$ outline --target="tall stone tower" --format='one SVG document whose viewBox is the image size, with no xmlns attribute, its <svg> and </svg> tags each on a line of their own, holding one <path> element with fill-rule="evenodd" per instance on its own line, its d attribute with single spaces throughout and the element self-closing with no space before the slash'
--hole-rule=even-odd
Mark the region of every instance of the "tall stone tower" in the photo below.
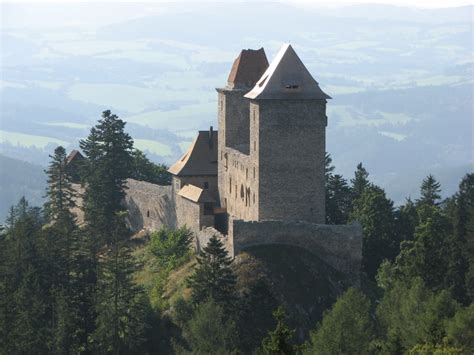
<svg viewBox="0 0 474 355">
<path fill-rule="evenodd" d="M 226 88 L 218 89 L 219 96 L 218 181 L 221 207 L 226 208 L 228 214 L 235 218 L 252 221 L 273 220 L 300 220 L 315 223 L 325 223 L 325 195 L 324 186 L 325 156 L 326 100 L 331 98 L 323 92 L 290 45 L 288 44 L 282 47 L 269 67 L 263 49 L 256 51 L 243 51 L 235 62 Z"/>
</svg>

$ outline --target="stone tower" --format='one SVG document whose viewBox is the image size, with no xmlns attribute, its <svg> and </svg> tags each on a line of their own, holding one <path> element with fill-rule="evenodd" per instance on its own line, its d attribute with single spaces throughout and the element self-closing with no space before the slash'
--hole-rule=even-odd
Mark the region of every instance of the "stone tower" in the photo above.
<svg viewBox="0 0 474 355">
<path fill-rule="evenodd" d="M 324 186 L 325 156 L 326 100 L 331 98 L 323 92 L 290 45 L 288 44 L 282 47 L 269 67 L 263 49 L 256 51 L 243 51 L 234 63 L 227 86 L 217 90 L 219 94 L 218 180 L 220 203 L 233 218 L 251 221 L 274 220 L 298 220 L 316 223 L 325 223 L 325 197 Z"/>
</svg>

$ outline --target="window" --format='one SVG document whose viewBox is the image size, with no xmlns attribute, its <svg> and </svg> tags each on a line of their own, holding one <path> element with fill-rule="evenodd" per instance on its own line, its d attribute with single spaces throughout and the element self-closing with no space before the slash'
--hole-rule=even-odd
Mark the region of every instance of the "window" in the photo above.
<svg viewBox="0 0 474 355">
<path fill-rule="evenodd" d="M 233 178 L 229 177 L 229 193 L 232 193 L 232 179 Z"/>
<path fill-rule="evenodd" d="M 248 168 L 246 168 L 246 179 L 248 179 Z"/>
<path fill-rule="evenodd" d="M 204 182 L 204 189 L 208 189 L 209 187 L 209 186 L 208 182 Z"/>
<path fill-rule="evenodd" d="M 243 185 L 241 185 L 240 196 L 242 200 L 243 200 L 245 196 L 244 193 L 244 189 Z"/>
<path fill-rule="evenodd" d="M 254 141 L 254 151 L 256 151 L 256 141 Z"/>
<path fill-rule="evenodd" d="M 253 193 L 253 202 L 255 205 L 255 193 Z"/>
<path fill-rule="evenodd" d="M 180 181 L 178 180 L 176 180 L 175 185 L 175 189 L 178 191 L 180 188 Z"/>
<path fill-rule="evenodd" d="M 151 217 L 150 216 L 150 211 L 147 211 L 147 218 Z"/>
<path fill-rule="evenodd" d="M 255 180 L 256 176 L 256 169 L 254 166 L 253 171 L 253 177 Z"/>
</svg>

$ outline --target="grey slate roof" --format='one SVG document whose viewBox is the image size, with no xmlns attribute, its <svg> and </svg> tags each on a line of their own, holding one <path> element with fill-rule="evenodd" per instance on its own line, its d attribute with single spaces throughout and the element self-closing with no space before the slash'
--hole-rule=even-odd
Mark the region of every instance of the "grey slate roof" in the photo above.
<svg viewBox="0 0 474 355">
<path fill-rule="evenodd" d="M 186 152 L 183 156 L 168 169 L 170 173 L 176 176 L 213 176 L 217 175 L 217 152 L 218 148 L 217 143 L 217 131 L 210 130 L 208 131 L 199 131 L 198 135 Z"/>
<path fill-rule="evenodd" d="M 250 92 L 245 95 L 246 98 L 253 99 L 329 99 L 332 98 L 323 92 L 316 81 L 311 75 L 298 56 L 290 44 L 284 44 L 270 65 Z"/>
</svg>

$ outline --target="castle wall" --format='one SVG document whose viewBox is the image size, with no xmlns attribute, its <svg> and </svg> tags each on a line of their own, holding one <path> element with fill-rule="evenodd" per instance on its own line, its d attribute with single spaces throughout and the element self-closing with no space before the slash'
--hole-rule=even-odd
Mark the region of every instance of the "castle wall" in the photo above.
<svg viewBox="0 0 474 355">
<path fill-rule="evenodd" d="M 238 90 L 231 90 L 219 89 L 218 91 L 219 131 L 223 132 L 224 139 L 222 141 L 225 146 L 235 149 L 247 155 L 249 151 L 249 138 L 250 134 L 249 121 L 249 109 L 248 111 L 249 100 L 243 97 L 246 91 Z M 221 142 L 221 136 L 219 134 L 219 142 Z"/>
<path fill-rule="evenodd" d="M 200 203 L 196 203 L 181 196 L 175 194 L 175 202 L 176 216 L 177 222 L 176 224 L 178 228 L 186 226 L 188 228 L 196 235 L 198 234 L 200 230 L 204 227 L 210 226 L 214 226 L 214 215 L 210 214 L 205 214 L 204 204 Z"/>
<path fill-rule="evenodd" d="M 219 119 L 218 142 L 218 183 L 220 202 L 221 206 L 227 208 L 227 212 L 232 215 L 245 220 L 253 220 L 258 219 L 258 169 L 255 157 L 251 150 L 250 143 L 250 138 L 252 134 L 249 118 L 250 114 L 249 107 L 249 100 L 243 97 L 246 91 L 218 90 L 219 96 L 218 121 Z"/>
<path fill-rule="evenodd" d="M 258 220 L 280 219 L 285 220 L 302 220 L 314 223 L 325 223 L 325 185 L 324 181 L 325 171 L 325 129 L 327 122 L 325 100 L 260 100 L 251 102 L 250 106 L 251 118 L 251 146 L 258 157 L 259 185 L 258 195 L 259 205 Z"/>
<path fill-rule="evenodd" d="M 217 203 L 218 199 L 218 195 L 217 176 L 182 176 L 184 177 L 173 176 L 172 180 L 172 184 L 175 192 L 177 193 L 184 185 L 189 184 L 205 189 L 205 183 L 207 183 L 207 189 L 210 195 L 215 199 Z"/>
<path fill-rule="evenodd" d="M 221 205 L 226 207 L 229 214 L 238 218 L 246 220 L 253 220 L 258 219 L 258 181 L 257 177 L 258 171 L 256 167 L 252 156 L 243 154 L 231 148 L 223 148 L 223 156 L 221 160 L 223 166 L 220 172 L 220 189 Z"/>
<path fill-rule="evenodd" d="M 297 222 L 290 221 L 272 220 L 256 222 L 230 219 L 229 226 L 228 241 L 233 247 L 234 256 L 249 247 L 258 245 L 275 244 L 298 246 L 310 251 L 338 271 L 348 274 L 353 274 L 356 280 L 360 271 L 362 255 L 362 228 L 360 224 L 342 225 L 333 225 L 315 224 L 301 221 Z"/>
</svg>

